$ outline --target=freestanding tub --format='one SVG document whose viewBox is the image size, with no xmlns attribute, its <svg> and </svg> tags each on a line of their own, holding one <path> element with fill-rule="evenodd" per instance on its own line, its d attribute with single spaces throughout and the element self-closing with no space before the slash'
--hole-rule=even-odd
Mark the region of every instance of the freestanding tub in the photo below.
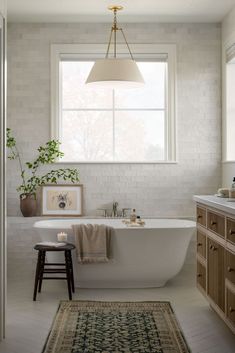
<svg viewBox="0 0 235 353">
<path fill-rule="evenodd" d="M 74 244 L 74 237 L 72 233 L 71 225 L 76 224 L 105 224 L 113 227 L 115 231 L 111 242 L 112 250 L 112 258 L 109 263 L 95 264 L 78 264 L 76 260 L 75 250 L 73 257 L 76 286 L 86 288 L 126 288 L 163 287 L 167 281 L 175 276 L 181 269 L 183 265 L 190 240 L 195 230 L 195 222 L 186 220 L 174 219 L 145 219 L 146 225 L 142 228 L 131 228 L 126 226 L 121 219 L 108 219 L 110 218 L 96 219 L 81 218 L 79 219 L 54 219 L 37 221 L 34 225 L 42 241 L 56 241 L 58 232 L 63 231 L 68 233 L 68 241 Z M 59 261 L 62 254 L 50 253 L 49 256 L 54 256 L 52 260 Z"/>
</svg>

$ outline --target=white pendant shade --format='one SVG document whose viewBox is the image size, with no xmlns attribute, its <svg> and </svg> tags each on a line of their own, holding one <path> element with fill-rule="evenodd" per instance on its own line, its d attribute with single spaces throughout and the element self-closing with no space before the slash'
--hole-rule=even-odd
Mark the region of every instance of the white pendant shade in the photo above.
<svg viewBox="0 0 235 353">
<path fill-rule="evenodd" d="M 89 86 L 101 86 L 113 88 L 137 88 L 144 85 L 144 80 L 140 71 L 135 61 L 131 59 L 126 59 L 109 58 L 105 59 L 97 60 L 94 64 L 86 81 Z"/>
</svg>

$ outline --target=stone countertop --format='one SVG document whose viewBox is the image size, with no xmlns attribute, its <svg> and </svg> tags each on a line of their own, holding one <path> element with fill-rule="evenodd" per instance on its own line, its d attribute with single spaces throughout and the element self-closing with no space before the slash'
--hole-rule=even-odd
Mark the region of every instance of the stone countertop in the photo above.
<svg viewBox="0 0 235 353">
<path fill-rule="evenodd" d="M 235 215 L 235 198 L 234 201 L 228 201 L 232 199 L 226 198 L 222 198 L 214 195 L 194 195 L 193 198 L 193 200 L 201 204 L 215 208 L 222 211 L 227 212 L 231 214 Z"/>
</svg>

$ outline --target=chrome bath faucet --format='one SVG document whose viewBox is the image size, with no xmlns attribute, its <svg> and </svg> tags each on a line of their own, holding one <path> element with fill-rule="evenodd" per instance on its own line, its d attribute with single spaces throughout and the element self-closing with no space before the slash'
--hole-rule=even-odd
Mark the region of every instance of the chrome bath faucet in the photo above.
<svg viewBox="0 0 235 353">
<path fill-rule="evenodd" d="M 118 202 L 113 202 L 112 210 L 113 208 L 112 215 L 114 217 L 118 217 Z"/>
</svg>

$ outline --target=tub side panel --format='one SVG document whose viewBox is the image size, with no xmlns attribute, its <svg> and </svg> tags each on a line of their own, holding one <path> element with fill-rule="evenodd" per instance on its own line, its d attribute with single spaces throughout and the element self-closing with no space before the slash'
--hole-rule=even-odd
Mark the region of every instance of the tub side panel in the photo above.
<svg viewBox="0 0 235 353">
<path fill-rule="evenodd" d="M 129 229 L 115 230 L 112 242 L 112 258 L 109 263 L 80 265 L 78 263 L 74 252 L 73 257 L 75 274 L 77 286 L 82 287 L 104 287 L 108 288 L 115 287 L 119 288 L 124 287 L 158 287 L 162 286 L 179 272 L 183 265 L 190 240 L 194 232 L 193 228 L 186 229 Z M 38 230 L 41 235 L 42 240 L 56 241 L 57 230 L 44 230 L 42 231 Z M 50 261 L 56 261 L 60 260 L 57 255 L 50 253 L 48 259 Z M 68 241 L 74 244 L 74 237 L 69 229 L 63 229 L 69 233 Z"/>
</svg>

